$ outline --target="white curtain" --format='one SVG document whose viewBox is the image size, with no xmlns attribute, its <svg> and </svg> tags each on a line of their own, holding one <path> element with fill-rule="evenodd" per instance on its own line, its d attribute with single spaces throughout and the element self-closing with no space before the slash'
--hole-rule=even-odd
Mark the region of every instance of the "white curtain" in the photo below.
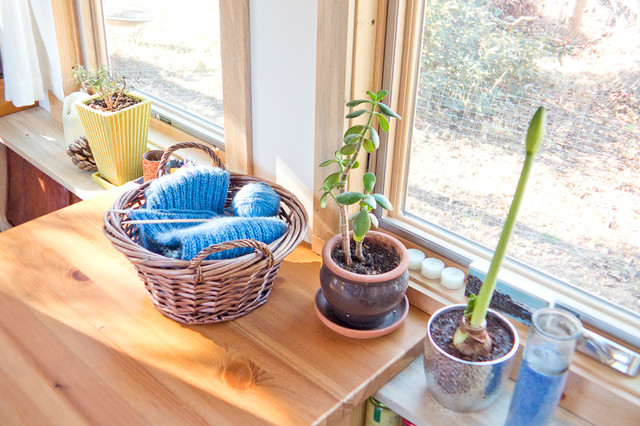
<svg viewBox="0 0 640 426">
<path fill-rule="evenodd" d="M 17 107 L 30 105 L 39 100 L 43 106 L 48 106 L 48 98 L 47 91 L 51 90 L 61 101 L 64 97 L 60 61 L 56 38 L 51 0 L 0 0 L 0 45 L 5 87 L 5 99 L 11 101 Z"/>
</svg>

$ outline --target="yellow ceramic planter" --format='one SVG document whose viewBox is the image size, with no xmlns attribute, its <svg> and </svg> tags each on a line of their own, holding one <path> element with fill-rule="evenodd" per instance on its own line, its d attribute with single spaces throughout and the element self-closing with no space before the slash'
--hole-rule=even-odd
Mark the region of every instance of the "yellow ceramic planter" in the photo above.
<svg viewBox="0 0 640 426">
<path fill-rule="evenodd" d="M 146 151 L 150 116 L 151 101 L 129 94 L 127 95 L 141 102 L 127 108 L 116 112 L 103 112 L 85 105 L 91 100 L 100 96 L 94 96 L 84 101 L 75 104 L 100 174 L 102 178 L 117 186 L 138 178 L 143 175 L 142 162 L 142 155 Z"/>
</svg>

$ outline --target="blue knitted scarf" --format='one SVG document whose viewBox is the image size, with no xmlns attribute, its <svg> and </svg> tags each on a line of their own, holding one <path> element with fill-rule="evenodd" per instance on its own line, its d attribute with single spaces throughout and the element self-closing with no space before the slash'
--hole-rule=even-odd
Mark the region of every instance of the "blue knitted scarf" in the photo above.
<svg viewBox="0 0 640 426">
<path fill-rule="evenodd" d="M 132 220 L 197 219 L 213 219 L 203 223 L 184 222 L 137 224 L 140 244 L 153 252 L 172 258 L 190 260 L 206 247 L 224 242 L 242 239 L 253 239 L 269 244 L 282 236 L 288 228 L 287 223 L 275 217 L 280 209 L 280 198 L 267 183 L 251 183 L 246 185 L 237 192 L 232 201 L 230 208 L 224 209 L 230 182 L 230 173 L 219 168 L 203 167 L 202 166 L 182 168 L 173 173 L 153 180 L 145 192 L 146 203 L 140 209 L 130 209 L 129 216 Z M 207 259 L 225 259 L 237 257 L 252 252 L 252 248 L 235 248 L 210 255 Z M 227 216 L 230 212 L 239 216 Z"/>
<path fill-rule="evenodd" d="M 221 217 L 202 224 L 162 233 L 157 236 L 156 243 L 160 250 L 160 254 L 173 258 L 190 260 L 206 247 L 220 243 L 242 239 L 253 239 L 268 244 L 281 237 L 286 231 L 288 227 L 284 221 L 271 217 L 252 218 L 236 217 Z M 253 248 L 235 248 L 215 253 L 207 257 L 207 259 L 226 259 L 238 257 L 252 252 Z"/>
<path fill-rule="evenodd" d="M 153 180 L 145 191 L 146 204 L 143 208 L 150 209 L 207 210 L 220 214 L 223 210 L 229 186 L 230 176 L 228 172 L 218 168 L 197 166 L 180 168 L 175 172 Z"/>
<path fill-rule="evenodd" d="M 133 220 L 153 220 L 176 219 L 211 219 L 218 216 L 216 213 L 204 210 L 200 211 L 194 210 L 177 210 L 173 209 L 161 210 L 137 209 L 128 209 L 128 217 Z M 157 241 L 158 235 L 178 229 L 182 229 L 197 225 L 199 223 L 189 222 L 176 222 L 164 223 L 160 223 L 140 223 L 136 225 L 138 230 L 138 235 L 140 239 L 140 244 L 151 251 L 158 253 L 162 250 L 158 245 Z"/>
</svg>

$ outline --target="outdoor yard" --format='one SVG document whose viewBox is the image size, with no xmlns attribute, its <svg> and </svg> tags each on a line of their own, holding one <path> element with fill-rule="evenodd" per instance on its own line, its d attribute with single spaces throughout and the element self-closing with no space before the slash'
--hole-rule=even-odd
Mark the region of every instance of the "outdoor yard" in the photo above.
<svg viewBox="0 0 640 426">
<path fill-rule="evenodd" d="M 535 1 L 493 1 L 521 15 L 499 17 L 508 23 L 525 16 L 518 24 L 517 52 L 530 50 L 530 62 L 512 63 L 513 51 L 495 52 L 498 48 L 493 45 L 488 30 L 484 15 L 464 16 L 466 22 L 477 22 L 465 28 L 465 35 L 449 42 L 475 44 L 480 51 L 475 57 L 459 59 L 469 61 L 459 75 L 468 80 L 457 80 L 449 67 L 443 72 L 441 68 L 447 59 L 432 51 L 433 43 L 446 43 L 455 26 L 456 14 L 466 13 L 461 2 L 433 2 L 433 26 L 425 31 L 425 43 L 417 117 L 414 131 L 406 208 L 409 212 L 492 248 L 496 247 L 501 228 L 514 193 L 524 156 L 524 136 L 528 122 L 539 104 L 548 108 L 547 133 L 531 178 L 508 253 L 527 264 L 636 312 L 640 312 L 640 61 L 640 25 L 638 21 L 639 5 L 631 1 L 615 3 L 616 8 L 588 0 L 579 33 L 573 34 L 562 20 L 563 10 L 539 7 Z M 469 77 L 469 69 L 486 73 L 475 80 Z M 484 71 L 480 68 L 492 62 L 496 69 Z M 506 30 L 512 38 L 516 29 L 508 24 Z M 472 39 L 473 31 L 478 31 L 485 39 Z M 457 56 L 465 56 L 464 48 L 457 47 Z M 436 18 L 449 20 L 448 24 L 435 22 Z M 500 37 L 501 47 L 510 42 Z M 493 49 L 495 58 L 483 51 Z M 498 59 L 509 65 L 499 68 Z"/>
</svg>

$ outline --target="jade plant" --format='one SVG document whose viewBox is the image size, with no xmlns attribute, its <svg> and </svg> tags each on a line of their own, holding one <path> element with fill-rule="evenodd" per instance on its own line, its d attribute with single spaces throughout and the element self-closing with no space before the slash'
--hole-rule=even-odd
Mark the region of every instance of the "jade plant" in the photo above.
<svg viewBox="0 0 640 426">
<path fill-rule="evenodd" d="M 102 65 L 95 68 L 84 68 L 81 64 L 73 68 L 72 75 L 80 84 L 82 89 L 91 95 L 98 94 L 104 100 L 105 106 L 108 111 L 117 111 L 120 107 L 121 102 L 124 98 L 124 92 L 127 87 L 126 78 L 119 74 L 111 72 L 106 65 Z"/>
<path fill-rule="evenodd" d="M 367 90 L 368 99 L 355 99 L 346 103 L 347 108 L 361 107 L 350 112 L 346 115 L 346 119 L 353 119 L 362 116 L 366 116 L 366 124 L 356 124 L 352 126 L 345 132 L 341 148 L 335 151 L 335 157 L 321 163 L 320 168 L 335 164 L 340 169 L 326 177 L 320 189 L 323 193 L 320 199 L 321 208 L 325 208 L 329 197 L 333 198 L 339 206 L 340 216 L 340 233 L 342 237 L 342 251 L 347 268 L 352 265 L 349 223 L 353 221 L 353 238 L 356 245 L 355 256 L 360 261 L 364 261 L 363 246 L 363 241 L 372 224 L 376 228 L 378 224 L 377 217 L 371 212 L 379 206 L 387 211 L 393 209 L 389 200 L 381 194 L 373 192 L 377 178 L 373 172 L 366 172 L 363 177 L 363 192 L 353 191 L 347 191 L 350 172 L 359 167 L 358 156 L 362 148 L 368 153 L 372 153 L 379 147 L 380 141 L 379 133 L 374 126 L 376 122 L 381 130 L 388 132 L 389 128 L 389 118 L 401 118 L 394 111 L 381 101 L 389 94 L 386 90 L 381 90 L 376 93 Z M 351 216 L 348 212 L 348 206 L 358 203 L 358 209 Z"/>
<path fill-rule="evenodd" d="M 470 357 L 479 356 L 486 356 L 491 352 L 492 342 L 486 330 L 486 316 L 496 285 L 498 273 L 505 255 L 508 243 L 510 239 L 533 163 L 544 136 L 546 124 L 546 109 L 542 106 L 536 112 L 530 121 L 526 137 L 526 153 L 525 160 L 513 200 L 511 205 L 495 252 L 486 277 L 477 296 L 471 295 L 459 329 L 455 333 L 453 341 L 455 347 L 463 354 Z"/>
</svg>

